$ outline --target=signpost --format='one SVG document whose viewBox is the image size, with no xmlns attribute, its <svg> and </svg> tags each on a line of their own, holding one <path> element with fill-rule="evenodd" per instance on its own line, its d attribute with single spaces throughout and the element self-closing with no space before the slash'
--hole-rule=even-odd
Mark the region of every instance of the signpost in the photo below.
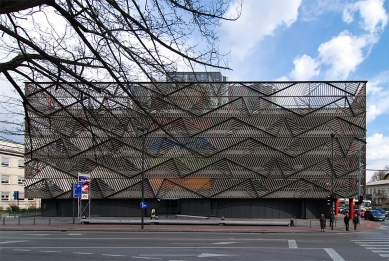
<svg viewBox="0 0 389 261">
<path fill-rule="evenodd" d="M 73 184 L 73 225 L 75 222 L 75 198 L 79 199 L 81 198 L 82 190 L 81 184 L 75 183 L 77 184 Z"/>
<path fill-rule="evenodd" d="M 73 184 L 73 198 L 81 198 L 82 190 L 81 184 Z"/>
<path fill-rule="evenodd" d="M 91 209 L 91 204 L 89 194 L 91 182 L 91 176 L 90 174 L 82 173 L 78 173 L 78 181 L 77 188 L 78 208 L 78 217 L 79 219 L 85 216 L 86 217 L 90 218 Z M 88 203 L 84 204 L 83 204 L 86 200 L 87 202 Z"/>
<path fill-rule="evenodd" d="M 142 201 L 141 203 L 140 201 L 140 207 L 141 209 L 145 209 L 149 206 L 148 205 L 147 203 Z"/>
</svg>

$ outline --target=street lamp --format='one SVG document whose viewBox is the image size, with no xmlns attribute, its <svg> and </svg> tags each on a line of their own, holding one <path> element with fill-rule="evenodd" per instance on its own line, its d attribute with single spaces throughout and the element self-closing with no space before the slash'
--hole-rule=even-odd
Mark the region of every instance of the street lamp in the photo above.
<svg viewBox="0 0 389 261">
<path fill-rule="evenodd" d="M 332 154 L 331 159 L 332 157 L 331 170 L 331 205 L 330 214 L 332 219 L 331 226 L 331 230 L 333 230 L 334 217 L 333 212 L 333 206 L 334 200 L 333 202 L 334 196 L 334 161 L 334 140 L 335 134 L 333 133 L 331 133 L 332 149 Z"/>
<path fill-rule="evenodd" d="M 141 166 L 142 174 L 141 178 L 142 190 L 142 195 L 141 204 L 143 204 L 144 200 L 144 172 L 145 154 L 145 130 L 143 127 L 139 126 L 137 127 L 138 131 L 142 132 L 142 168 Z M 141 229 L 144 229 L 144 210 L 145 209 L 141 208 Z"/>
<path fill-rule="evenodd" d="M 366 138 L 362 138 L 364 139 L 359 139 L 358 146 L 358 224 L 361 224 L 360 213 L 360 207 L 362 203 L 361 192 L 361 156 L 361 142 L 367 142 L 363 140 Z"/>
</svg>

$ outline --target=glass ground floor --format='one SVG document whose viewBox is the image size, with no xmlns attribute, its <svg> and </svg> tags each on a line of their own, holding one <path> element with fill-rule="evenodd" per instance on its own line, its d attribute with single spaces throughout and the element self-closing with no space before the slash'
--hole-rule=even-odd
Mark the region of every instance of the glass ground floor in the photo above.
<svg viewBox="0 0 389 261">
<path fill-rule="evenodd" d="M 267 219 L 288 218 L 319 218 L 322 212 L 328 217 L 331 209 L 327 204 L 325 199 L 229 199 L 146 199 L 147 207 L 144 211 L 146 217 L 150 217 L 152 209 L 155 209 L 156 215 L 162 218 L 177 215 L 188 215 L 210 217 L 241 218 L 263 218 Z M 140 205 L 141 199 L 94 199 L 90 201 L 90 217 L 138 217 L 142 215 Z M 73 216 L 74 210 L 77 216 L 77 200 L 69 199 L 42 199 L 42 216 L 61 217 Z M 87 200 L 82 202 L 84 207 L 89 201 Z"/>
</svg>

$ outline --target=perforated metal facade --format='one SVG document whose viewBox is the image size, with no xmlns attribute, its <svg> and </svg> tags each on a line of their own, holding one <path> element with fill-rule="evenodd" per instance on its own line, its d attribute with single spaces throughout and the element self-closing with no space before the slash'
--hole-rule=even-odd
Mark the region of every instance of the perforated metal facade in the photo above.
<svg viewBox="0 0 389 261">
<path fill-rule="evenodd" d="M 147 130 L 145 134 L 145 198 L 199 198 L 250 199 L 261 198 L 289 198 L 323 199 L 330 193 L 332 152 L 333 146 L 334 178 L 334 190 L 338 197 L 348 198 L 358 194 L 358 159 L 365 163 L 365 148 L 363 143 L 359 154 L 358 140 L 366 136 L 366 81 L 352 82 L 197 82 L 177 83 L 168 82 L 150 83 L 100 83 L 91 88 L 78 83 L 57 85 L 49 83 L 42 83 L 38 85 L 26 84 L 26 93 L 32 106 L 27 106 L 26 139 L 27 160 L 26 175 L 28 197 L 49 198 L 71 198 L 72 184 L 76 182 L 78 172 L 92 174 L 91 199 L 120 199 L 141 198 L 142 133 L 137 130 L 138 125 Z M 140 105 L 133 102 L 131 95 L 139 99 Z M 363 185 L 366 174 L 362 171 Z M 332 143 L 331 132 L 336 135 Z"/>
</svg>

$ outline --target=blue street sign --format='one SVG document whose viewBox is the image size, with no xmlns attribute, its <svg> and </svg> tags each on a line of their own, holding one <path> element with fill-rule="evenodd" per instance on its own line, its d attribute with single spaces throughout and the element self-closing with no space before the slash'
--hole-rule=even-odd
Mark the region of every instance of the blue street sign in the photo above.
<svg viewBox="0 0 389 261">
<path fill-rule="evenodd" d="M 73 184 L 73 198 L 81 198 L 82 192 L 82 185 L 80 184 Z"/>
<path fill-rule="evenodd" d="M 146 209 L 147 207 L 148 206 L 146 202 L 140 202 L 140 208 L 142 209 Z"/>
</svg>

